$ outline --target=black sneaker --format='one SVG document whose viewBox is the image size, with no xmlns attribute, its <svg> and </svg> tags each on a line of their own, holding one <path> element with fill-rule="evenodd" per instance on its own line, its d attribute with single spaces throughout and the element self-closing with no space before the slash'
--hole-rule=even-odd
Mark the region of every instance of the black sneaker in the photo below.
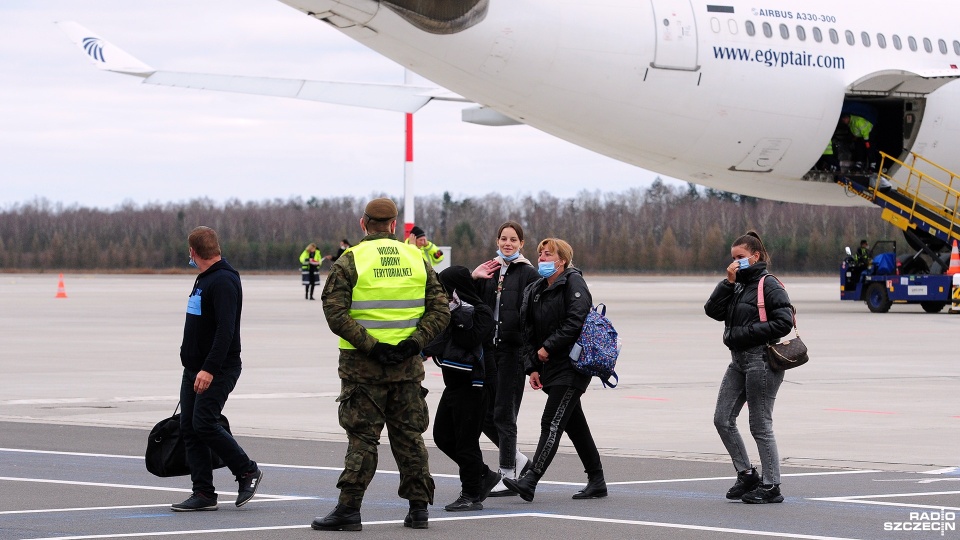
<svg viewBox="0 0 960 540">
<path fill-rule="evenodd" d="M 756 504 L 777 503 L 783 502 L 784 498 L 779 489 L 779 485 L 772 485 L 762 485 L 751 491 L 743 495 L 741 499 L 744 503 Z"/>
<path fill-rule="evenodd" d="M 497 472 L 489 469 L 488 468 L 481 480 L 481 490 L 475 501 L 478 503 L 483 502 L 490 494 L 494 487 L 496 487 L 502 480 L 503 476 Z"/>
<path fill-rule="evenodd" d="M 752 468 L 738 473 L 736 483 L 730 488 L 726 494 L 726 498 L 732 500 L 740 499 L 745 494 L 757 488 L 761 484 L 761 479 L 755 468 Z"/>
<path fill-rule="evenodd" d="M 445 506 L 444 509 L 449 512 L 470 511 L 476 511 L 483 510 L 483 505 L 475 498 L 461 492 L 459 498 L 455 501 Z"/>
<path fill-rule="evenodd" d="M 214 511 L 218 509 L 217 502 L 217 497 L 215 493 L 211 498 L 200 492 L 196 492 L 183 502 L 171 505 L 171 510 L 175 512 L 206 511 Z"/>
<path fill-rule="evenodd" d="M 263 471 L 258 468 L 252 472 L 247 473 L 237 478 L 239 485 L 238 496 L 235 503 L 237 507 L 241 507 L 253 498 L 258 488 L 263 476 Z"/>
</svg>

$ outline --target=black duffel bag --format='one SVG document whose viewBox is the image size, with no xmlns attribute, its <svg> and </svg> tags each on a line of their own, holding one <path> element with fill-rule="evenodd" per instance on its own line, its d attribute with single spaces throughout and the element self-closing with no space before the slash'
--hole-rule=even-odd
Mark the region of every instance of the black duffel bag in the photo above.
<svg viewBox="0 0 960 540">
<path fill-rule="evenodd" d="M 168 477 L 188 475 L 190 471 L 186 459 L 185 446 L 180 429 L 180 416 L 178 412 L 180 404 L 178 404 L 173 415 L 157 423 L 150 432 L 145 453 L 145 461 L 146 469 L 151 473 L 159 477 Z M 213 452 L 213 469 L 225 467 L 225 463 Z M 221 415 L 219 424 L 230 433 L 229 422 L 225 416 Z"/>
</svg>

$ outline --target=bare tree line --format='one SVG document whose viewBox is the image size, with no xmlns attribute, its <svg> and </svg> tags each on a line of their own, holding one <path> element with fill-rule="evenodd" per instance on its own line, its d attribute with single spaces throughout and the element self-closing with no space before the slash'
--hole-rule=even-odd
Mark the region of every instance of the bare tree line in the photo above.
<svg viewBox="0 0 960 540">
<path fill-rule="evenodd" d="M 526 234 L 526 254 L 533 259 L 537 241 L 552 236 L 567 239 L 575 249 L 574 263 L 588 272 L 644 273 L 690 273 L 713 272 L 728 259 L 731 240 L 750 229 L 756 229 L 764 239 L 778 272 L 836 272 L 845 245 L 854 246 L 862 239 L 900 238 L 900 232 L 880 219 L 879 209 L 827 207 L 773 202 L 707 190 L 674 188 L 658 180 L 648 188 L 617 193 L 583 192 L 573 198 L 559 198 L 546 193 L 509 198 L 498 194 L 456 200 L 448 194 L 416 198 L 417 223 L 436 244 L 452 246 L 453 263 L 472 267 L 494 255 L 496 228 L 508 218 L 523 224 Z M 361 236 L 358 222 L 367 198 L 339 197 L 321 199 L 315 198 L 252 202 L 230 201 L 218 205 L 207 199 L 140 206 L 128 204 L 110 210 L 62 206 L 42 199 L 0 210 L 0 267 L 5 271 L 163 271 L 183 268 L 187 260 L 186 236 L 195 225 L 208 225 L 219 232 L 225 257 L 240 270 L 254 271 L 298 270 L 298 257 L 306 244 L 316 242 L 323 254 L 334 254 L 342 237 L 355 243 Z"/>
</svg>

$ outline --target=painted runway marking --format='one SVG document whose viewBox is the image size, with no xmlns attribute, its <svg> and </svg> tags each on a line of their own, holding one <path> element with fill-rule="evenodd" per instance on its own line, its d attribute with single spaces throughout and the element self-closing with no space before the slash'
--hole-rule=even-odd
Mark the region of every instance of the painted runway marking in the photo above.
<svg viewBox="0 0 960 540">
<path fill-rule="evenodd" d="M 836 412 L 858 413 L 865 414 L 888 415 L 895 415 L 895 412 L 886 411 L 864 410 L 851 409 L 831 408 L 826 408 L 825 411 Z"/>
<path fill-rule="evenodd" d="M 127 397 L 120 396 L 109 398 L 47 398 L 0 400 L 0 405 L 76 405 L 81 404 L 163 402 L 175 403 L 179 400 L 178 396 L 145 396 Z M 249 400 L 282 399 L 327 398 L 331 397 L 335 398 L 339 396 L 339 392 L 324 392 L 320 393 L 269 393 L 247 394 L 230 394 L 231 399 Z"/>
<path fill-rule="evenodd" d="M 520 513 L 516 514 L 501 514 L 477 516 L 462 516 L 438 518 L 430 518 L 431 522 L 480 520 L 487 519 L 520 518 L 540 518 L 627 525 L 685 530 L 726 533 L 743 536 L 747 535 L 805 540 L 863 540 L 846 537 L 837 537 L 769 531 L 763 531 L 659 522 L 586 517 L 580 516 L 533 513 Z M 309 529 L 307 525 L 283 526 L 188 530 L 172 531 L 68 536 L 39 538 L 34 540 L 86 540 L 157 536 L 175 536 L 234 533 L 299 529 Z M 402 520 L 364 522 L 363 526 L 401 524 Z"/>
<path fill-rule="evenodd" d="M 624 481 L 614 482 L 606 482 L 607 486 L 614 485 L 626 485 L 645 484 L 668 483 L 687 482 L 710 481 L 728 481 L 733 477 L 729 476 L 716 477 L 685 478 L 677 479 L 653 480 Z M 877 473 L 882 471 L 877 470 L 852 470 L 850 471 L 831 471 L 804 473 L 785 473 L 780 476 L 784 477 L 823 476 L 858 474 Z M 548 482 L 540 481 L 539 483 L 552 483 Z"/>
<path fill-rule="evenodd" d="M 27 510 L 5 511 L 0 511 L 0 515 L 14 515 L 71 512 L 78 512 L 104 510 L 108 511 L 115 510 L 153 508 L 170 508 L 171 503 L 162 503 L 158 504 L 138 505 L 103 506 L 104 507 L 83 507 Z M 254 499 L 246 504 L 308 500 L 316 500 L 320 497 L 288 496 L 282 496 L 262 494 L 257 494 Z"/>
<path fill-rule="evenodd" d="M 929 505 L 879 501 L 873 499 L 905 498 L 944 495 L 960 495 L 960 491 L 943 491 L 939 492 L 924 492 L 902 493 L 895 493 L 872 495 L 831 497 L 821 498 L 812 498 L 808 500 L 835 502 L 842 502 L 856 504 L 913 508 L 936 510 L 945 510 L 960 511 L 960 507 L 951 507 L 940 505 Z"/>
<path fill-rule="evenodd" d="M 142 456 L 133 456 L 83 453 L 59 451 L 49 451 L 22 449 L 0 448 L 0 452 L 35 453 L 39 454 L 132 459 L 142 460 Z M 730 480 L 729 476 L 710 477 L 679 479 L 645 480 L 614 482 L 607 482 L 607 485 L 621 485 L 644 484 Z M 800 473 L 790 473 L 781 475 L 789 477 L 822 476 L 876 473 L 882 471 L 876 470 L 849 470 L 845 471 L 831 471 Z M 263 467 L 342 472 L 343 467 L 316 466 L 283 464 L 260 462 Z M 581 486 L 584 482 L 573 482 L 541 480 L 540 484 L 547 484 L 573 486 Z M 446 474 L 432 473 L 433 477 L 459 479 L 459 474 Z M 376 474 L 400 475 L 399 471 L 377 469 Z"/>
</svg>

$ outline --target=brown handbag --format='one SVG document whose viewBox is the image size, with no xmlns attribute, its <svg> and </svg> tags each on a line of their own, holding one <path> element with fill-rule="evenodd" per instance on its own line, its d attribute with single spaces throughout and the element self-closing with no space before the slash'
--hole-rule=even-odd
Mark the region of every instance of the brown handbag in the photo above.
<svg viewBox="0 0 960 540">
<path fill-rule="evenodd" d="M 809 359 L 807 347 L 799 337 L 794 308 L 793 320 L 795 337 L 775 344 L 767 344 L 766 358 L 772 370 L 784 370 L 794 368 L 807 363 Z M 776 276 L 768 274 L 763 277 L 758 285 L 758 307 L 761 322 L 767 321 L 764 299 L 764 283 L 767 276 L 772 277 L 782 284 Z"/>
</svg>

